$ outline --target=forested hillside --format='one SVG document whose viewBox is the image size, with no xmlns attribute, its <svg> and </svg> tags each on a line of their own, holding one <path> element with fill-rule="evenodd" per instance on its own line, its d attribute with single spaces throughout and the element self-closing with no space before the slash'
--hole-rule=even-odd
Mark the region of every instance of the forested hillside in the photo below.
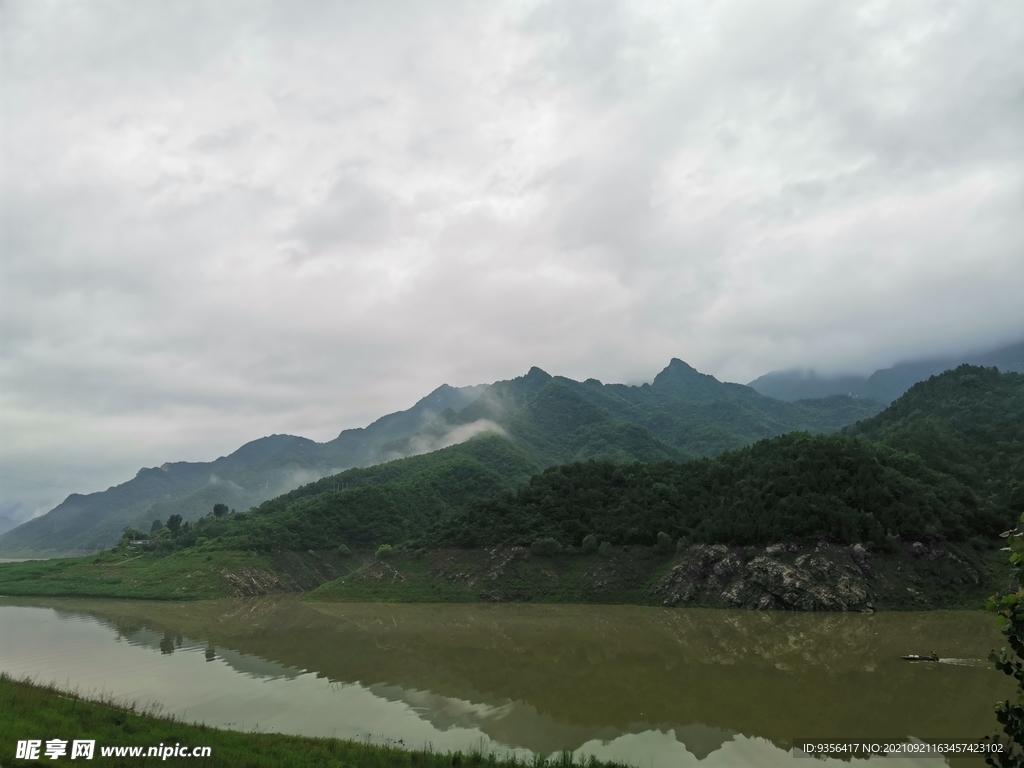
<svg viewBox="0 0 1024 768">
<path fill-rule="evenodd" d="M 722 383 L 675 359 L 648 385 L 630 386 L 553 377 L 536 367 L 522 377 L 485 386 L 458 389 L 443 385 L 407 411 L 383 417 L 365 429 L 347 430 L 327 444 L 281 434 L 251 442 L 228 456 L 206 463 L 179 462 L 141 470 L 134 479 L 98 494 L 73 495 L 49 513 L 0 536 L 0 554 L 10 556 L 92 552 L 114 544 L 127 524 L 145 531 L 154 519 L 165 520 L 177 515 L 187 522 L 200 519 L 218 502 L 242 511 L 318 477 L 438 450 L 481 433 L 502 434 L 537 468 L 598 457 L 619 462 L 681 460 L 712 455 L 793 430 L 828 432 L 880 411 L 880 404 L 844 397 L 796 403 L 777 402 L 741 385 Z"/>
<path fill-rule="evenodd" d="M 539 467 L 504 437 L 482 435 L 467 442 L 424 455 L 345 472 L 302 487 L 242 514 L 206 517 L 163 539 L 163 549 L 168 551 L 205 542 L 218 548 L 267 551 L 335 548 L 344 545 L 353 549 L 373 547 L 381 543 L 402 543 L 422 534 L 437 522 L 477 502 L 524 485 Z"/>
<path fill-rule="evenodd" d="M 623 462 L 601 459 L 552 466 L 537 475 L 543 461 L 561 450 L 586 450 L 596 425 L 606 430 L 617 425 L 559 381 L 544 379 L 535 372 L 514 384 L 502 399 L 473 403 L 475 420 L 498 415 L 497 408 L 520 397 L 522 422 L 506 418 L 511 438 L 491 434 L 433 453 L 349 471 L 300 488 L 243 515 L 206 519 L 178 535 L 174 547 L 205 539 L 210 547 L 251 549 L 364 548 L 388 544 L 420 548 L 525 545 L 549 536 L 563 547 L 580 547 L 587 535 L 612 544 L 655 544 L 659 534 L 692 543 L 764 544 L 777 541 L 855 543 L 893 549 L 899 541 L 961 541 L 975 537 L 991 539 L 1013 521 L 1020 494 L 1024 376 L 963 366 L 919 385 L 879 416 L 858 423 L 840 435 L 790 433 L 715 457 L 686 461 Z M 656 444 L 646 439 L 618 444 L 646 451 Z"/>
<path fill-rule="evenodd" d="M 956 478 L 987 503 L 997 507 L 1005 507 L 1017 517 L 1024 512 L 1024 374 L 1014 373 L 1003 374 L 995 369 L 965 365 L 917 384 L 881 414 L 845 428 L 844 434 L 876 440 L 899 450 L 919 456 L 931 468 Z"/>
<path fill-rule="evenodd" d="M 915 386 L 881 414 L 846 428 L 842 436 L 786 435 L 707 461 L 620 466 L 605 462 L 576 463 L 548 470 L 519 492 L 482 503 L 442 523 L 425 538 L 434 546 L 455 545 L 527 544 L 541 537 L 552 537 L 563 546 L 578 546 L 589 533 L 615 544 L 654 543 L 659 532 L 688 541 L 743 544 L 824 539 L 841 543 L 864 542 L 886 547 L 893 539 L 958 540 L 977 535 L 992 536 L 1024 512 L 1024 375 L 965 365 Z"/>
<path fill-rule="evenodd" d="M 659 531 L 690 543 L 763 544 L 780 541 L 853 543 L 864 542 L 885 549 L 897 540 L 963 540 L 975 535 L 992 536 L 1006 526 L 1008 515 L 987 505 L 954 478 L 928 468 L 920 459 L 871 442 L 844 437 L 790 434 L 714 458 L 687 462 L 620 465 L 605 461 L 576 463 L 549 469 L 516 492 L 478 504 L 440 523 L 424 540 L 432 546 L 528 545 L 540 538 L 551 537 L 562 546 L 580 546 L 587 535 L 615 544 L 656 544 Z"/>
<path fill-rule="evenodd" d="M 593 379 L 582 382 L 551 376 L 536 367 L 523 377 L 489 386 L 480 398 L 459 413 L 445 412 L 428 429 L 440 434 L 451 428 L 487 420 L 501 426 L 512 440 L 543 466 L 595 458 L 608 458 L 618 461 L 681 460 L 718 454 L 764 438 L 795 431 L 830 432 L 881 411 L 880 403 L 839 396 L 790 404 L 768 398 L 745 386 L 719 382 L 714 377 L 700 373 L 676 358 L 651 383 L 638 386 L 604 384 Z M 407 449 L 407 441 L 388 446 L 399 453 Z"/>
</svg>

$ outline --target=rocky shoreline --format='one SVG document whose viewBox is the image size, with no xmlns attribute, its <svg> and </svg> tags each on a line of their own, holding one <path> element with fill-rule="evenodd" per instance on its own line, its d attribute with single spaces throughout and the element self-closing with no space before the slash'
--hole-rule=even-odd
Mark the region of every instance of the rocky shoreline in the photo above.
<svg viewBox="0 0 1024 768">
<path fill-rule="evenodd" d="M 897 552 L 872 551 L 862 545 L 842 546 L 822 542 L 810 546 L 784 542 L 758 548 L 697 544 L 670 556 L 649 547 L 616 547 L 606 554 L 537 556 L 522 547 L 438 551 L 398 556 L 386 562 L 373 562 L 312 592 L 311 600 L 389 600 L 399 602 L 517 602 L 638 604 L 671 607 L 709 607 L 757 610 L 843 611 L 901 610 L 980 607 L 988 595 L 1011 587 L 1012 570 L 1002 552 L 919 542 L 904 543 Z"/>
<path fill-rule="evenodd" d="M 681 559 L 654 588 L 654 593 L 665 596 L 661 604 L 668 606 L 695 604 L 763 610 L 777 609 L 815 611 L 872 611 L 880 593 L 892 592 L 891 575 L 883 582 L 873 563 L 875 555 L 861 544 L 838 548 L 822 541 L 811 551 L 794 544 L 774 544 L 751 556 L 748 549 L 746 563 L 739 551 L 722 545 L 695 545 L 686 550 Z M 906 547 L 907 573 L 902 575 L 903 565 L 897 565 L 898 581 L 908 583 L 902 588 L 913 595 L 922 576 L 952 578 L 955 585 L 980 587 L 984 579 L 981 570 L 962 555 L 942 546 L 914 542 Z"/>
</svg>

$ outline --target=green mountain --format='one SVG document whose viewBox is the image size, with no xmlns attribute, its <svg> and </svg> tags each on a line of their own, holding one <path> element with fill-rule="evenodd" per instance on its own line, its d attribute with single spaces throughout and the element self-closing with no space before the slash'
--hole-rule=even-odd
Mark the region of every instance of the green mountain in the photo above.
<svg viewBox="0 0 1024 768">
<path fill-rule="evenodd" d="M 1024 374 L 1000 374 L 997 369 L 963 366 L 916 385 L 882 413 L 846 428 L 841 435 L 788 434 L 702 461 L 620 465 L 605 461 L 569 464 L 549 469 L 518 491 L 479 503 L 439 523 L 424 539 L 432 546 L 480 546 L 524 544 L 549 536 L 563 546 L 579 546 L 588 534 L 615 544 L 654 544 L 659 531 L 685 541 L 748 545 L 783 541 L 812 542 L 822 538 L 837 543 L 865 542 L 884 548 L 895 540 L 958 541 L 975 536 L 992 537 L 1024 512 Z"/>
<path fill-rule="evenodd" d="M 353 469 L 305 486 L 267 502 L 249 512 L 218 519 L 209 517 L 199 521 L 180 534 L 176 546 L 188 546 L 202 538 L 215 541 L 217 548 L 272 551 L 280 549 L 298 551 L 339 547 L 365 548 L 388 542 L 401 543 L 420 535 L 432 525 L 481 500 L 523 486 L 540 468 L 506 438 L 483 434 L 464 443 L 419 456 L 402 459 L 367 468 Z"/>
<path fill-rule="evenodd" d="M 961 541 L 975 537 L 991 539 L 1019 514 L 1024 445 L 1024 376 L 965 366 L 918 385 L 883 412 L 848 427 L 843 434 L 788 433 L 710 458 L 673 460 L 686 449 L 658 440 L 641 426 L 614 416 L 594 402 L 601 399 L 621 416 L 651 413 L 628 401 L 665 403 L 726 393 L 735 424 L 771 425 L 771 415 L 795 407 L 834 415 L 836 407 L 764 403 L 732 385 L 722 385 L 675 362 L 651 386 L 613 389 L 551 377 L 536 368 L 522 378 L 494 384 L 460 414 L 448 410 L 418 435 L 385 446 L 390 452 L 470 426 L 482 433 L 458 445 L 328 477 L 267 502 L 245 514 L 205 518 L 163 545 L 167 550 L 205 540 L 216 548 L 249 550 L 367 548 L 386 543 L 432 548 L 526 545 L 548 536 L 564 547 L 579 547 L 589 534 L 615 545 L 654 544 L 661 534 L 687 542 L 762 545 L 778 541 L 864 543 L 880 548 L 895 548 L 898 541 Z M 704 401 L 713 413 L 720 413 L 721 399 Z"/>
<path fill-rule="evenodd" d="M 354 469 L 310 484 L 264 504 L 248 513 L 218 521 L 207 518 L 181 536 L 179 544 L 203 538 L 216 539 L 218 547 L 251 549 L 282 548 L 365 547 L 420 538 L 431 526 L 455 519 L 475 504 L 525 486 L 531 475 L 545 467 L 596 459 L 640 466 L 652 462 L 682 462 L 728 446 L 747 445 L 760 436 L 776 435 L 789 429 L 833 430 L 854 416 L 874 414 L 880 405 L 842 397 L 793 405 L 770 400 L 740 385 L 724 384 L 675 359 L 649 386 L 604 385 L 594 379 L 581 383 L 533 368 L 522 377 L 489 385 L 475 401 L 458 412 L 448 409 L 420 432 L 382 446 L 382 457 L 393 459 L 372 468 Z M 455 438 L 469 441 L 421 455 L 425 448 L 438 447 Z"/>
<path fill-rule="evenodd" d="M 383 445 L 418 431 L 446 409 L 461 409 L 479 395 L 480 387 L 453 388 L 444 384 L 408 410 L 384 416 L 365 428 L 345 430 L 334 440 L 323 443 L 288 435 L 272 435 L 248 443 L 231 454 L 211 462 L 175 462 L 140 470 L 135 478 L 101 492 L 89 494 L 72 494 L 53 510 L 0 535 L 0 557 L 54 556 L 71 553 L 90 553 L 114 545 L 126 525 L 149 531 L 152 521 L 178 514 L 185 520 L 194 520 L 208 513 L 215 503 L 224 503 L 233 508 L 246 509 L 316 478 L 377 460 Z"/>
<path fill-rule="evenodd" d="M 438 524 L 423 540 L 433 547 L 471 547 L 528 544 L 548 536 L 563 546 L 580 547 L 588 534 L 615 545 L 656 544 L 659 532 L 692 543 L 751 545 L 785 542 L 867 543 L 879 547 L 889 547 L 890 536 L 910 540 L 961 541 L 975 535 L 991 536 L 1001 531 L 1009 518 L 994 511 L 953 478 L 928 468 L 922 460 L 874 443 L 841 436 L 792 433 L 708 460 L 621 465 L 606 461 L 574 463 L 550 469 L 518 491 L 474 505 Z"/>
<path fill-rule="evenodd" d="M 701 373 L 676 358 L 649 384 L 634 386 L 602 383 L 592 378 L 581 383 L 564 377 L 554 377 L 535 367 L 526 376 L 488 386 L 476 401 L 458 413 L 445 412 L 419 435 L 384 447 L 395 456 L 403 456 L 422 435 L 440 436 L 458 428 L 488 424 L 503 432 L 542 466 L 601 457 L 621 461 L 652 461 L 710 456 L 749 444 L 753 441 L 793 431 L 830 432 L 881 411 L 881 404 L 842 396 L 790 403 L 773 400 L 745 386 L 720 382 L 711 376 Z"/>
<path fill-rule="evenodd" d="M 786 401 L 824 397 L 839 394 L 871 399 L 887 404 L 894 401 L 916 383 L 963 364 L 997 368 L 1003 372 L 1024 373 L 1024 342 L 990 351 L 968 353 L 958 356 L 900 363 L 889 368 L 876 371 L 869 376 L 824 376 L 812 370 L 795 370 L 771 372 L 751 382 L 749 386 L 767 396 Z"/>
<path fill-rule="evenodd" d="M 1014 520 L 1024 513 L 1024 374 L 1014 373 L 1002 374 L 997 369 L 963 365 L 914 386 L 882 413 L 844 428 L 843 434 L 867 438 L 919 457 L 929 467 L 956 479 L 987 504 L 1007 509 Z"/>
<path fill-rule="evenodd" d="M 791 403 L 772 400 L 743 385 L 722 383 L 675 358 L 650 384 L 631 386 L 554 377 L 535 367 L 522 377 L 481 387 L 454 388 L 444 385 L 406 411 L 383 417 L 364 429 L 347 430 L 323 445 L 297 436 L 275 435 L 249 443 L 228 456 L 206 463 L 179 462 L 141 470 L 133 480 L 99 493 L 70 496 L 55 509 L 0 536 L 0 555 L 16 556 L 88 553 L 113 545 L 126 525 L 148 532 L 153 522 L 179 515 L 186 521 L 199 520 L 219 502 L 243 511 L 327 474 L 442 450 L 485 433 L 507 438 L 527 463 L 538 468 L 599 457 L 619 462 L 681 460 L 713 455 L 794 430 L 826 433 L 879 412 L 881 404 L 842 396 Z"/>
</svg>

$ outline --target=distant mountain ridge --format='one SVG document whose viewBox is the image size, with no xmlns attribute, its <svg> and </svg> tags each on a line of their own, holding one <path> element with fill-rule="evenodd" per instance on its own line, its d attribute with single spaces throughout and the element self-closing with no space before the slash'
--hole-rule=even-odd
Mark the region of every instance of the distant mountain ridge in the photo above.
<svg viewBox="0 0 1024 768">
<path fill-rule="evenodd" d="M 20 524 L 8 516 L 0 515 L 0 535 L 12 529 Z"/>
<path fill-rule="evenodd" d="M 488 425 L 507 436 L 541 467 L 591 458 L 609 458 L 619 461 L 681 460 L 714 455 L 762 439 L 795 430 L 829 432 L 881 411 L 882 405 L 840 396 L 802 403 L 786 403 L 766 397 L 741 384 L 723 383 L 675 358 L 648 385 L 603 384 L 595 379 L 580 382 L 533 368 L 524 376 L 493 384 L 461 412 L 446 411 L 420 433 L 384 447 L 395 458 L 414 453 L 413 444 L 427 436 L 440 436 L 470 425 Z"/>
<path fill-rule="evenodd" d="M 658 460 L 667 453 L 684 453 L 686 448 L 657 440 L 641 427 L 614 419 L 574 391 L 574 385 L 609 398 L 606 385 L 555 378 L 540 370 L 493 386 L 461 413 L 472 424 L 486 413 L 506 434 L 481 434 L 458 445 L 320 479 L 238 515 L 204 518 L 174 539 L 160 542 L 164 551 L 195 546 L 242 551 L 372 550 L 382 543 L 414 551 L 460 548 L 528 546 L 548 536 L 559 546 L 581 548 L 587 535 L 615 546 L 652 545 L 665 538 L 690 544 L 746 546 L 785 542 L 868 543 L 876 551 L 897 551 L 910 542 L 991 541 L 1024 511 L 1024 375 L 962 365 L 917 385 L 887 409 L 830 435 L 794 431 L 701 461 Z M 777 409 L 775 403 L 735 385 L 722 385 L 677 361 L 652 385 L 624 388 L 624 397 L 722 397 L 725 393 Z M 457 415 L 446 411 L 430 429 L 448 429 Z M 609 438 L 620 462 L 606 461 Z"/>
<path fill-rule="evenodd" d="M 443 384 L 406 411 L 386 415 L 364 428 L 344 430 L 334 440 L 322 443 L 290 435 L 272 435 L 249 442 L 230 454 L 210 462 L 170 462 L 158 467 L 140 469 L 134 478 L 104 491 L 88 494 L 71 494 L 53 510 L 0 535 L 0 556 L 21 557 L 93 552 L 115 543 L 126 524 L 148 531 L 153 519 L 166 520 L 170 514 L 181 514 L 184 520 L 192 520 L 208 512 L 216 502 L 243 510 L 319 477 L 374 461 L 383 445 L 417 431 L 447 409 L 460 409 L 480 395 L 481 387 L 456 388 Z"/>
<path fill-rule="evenodd" d="M 408 410 L 385 416 L 364 429 L 345 430 L 335 440 L 323 443 L 288 435 L 274 435 L 256 440 L 213 462 L 177 462 L 140 470 L 134 479 L 103 492 L 86 495 L 73 494 L 53 510 L 0 536 L 0 555 L 31 556 L 94 552 L 114 544 L 127 524 L 147 532 L 152 522 L 177 514 L 192 521 L 208 513 L 217 502 L 242 511 L 329 474 L 446 448 L 485 432 L 507 437 L 528 461 L 540 467 L 601 457 L 621 462 L 679 460 L 710 456 L 790 431 L 830 432 L 881 411 L 877 403 L 839 396 L 798 403 L 780 402 L 743 385 L 721 382 L 676 358 L 647 385 L 604 384 L 594 379 L 579 382 L 532 368 L 524 377 L 463 389 L 443 385 Z"/>
<path fill-rule="evenodd" d="M 769 397 L 789 402 L 805 399 L 826 397 L 839 394 L 872 399 L 888 405 L 917 383 L 963 364 L 997 368 L 1004 373 L 1013 372 L 1024 373 L 1024 342 L 1016 344 L 985 352 L 899 363 L 889 368 L 877 370 L 869 376 L 824 376 L 813 370 L 791 370 L 770 372 L 750 382 L 748 386 Z"/>
</svg>

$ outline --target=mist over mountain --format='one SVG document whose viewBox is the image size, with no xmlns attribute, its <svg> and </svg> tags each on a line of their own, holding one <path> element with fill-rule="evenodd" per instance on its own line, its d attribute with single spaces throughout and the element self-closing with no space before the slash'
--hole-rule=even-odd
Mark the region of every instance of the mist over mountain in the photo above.
<svg viewBox="0 0 1024 768">
<path fill-rule="evenodd" d="M 879 412 L 880 404 L 839 396 L 800 403 L 786 403 L 766 397 L 746 386 L 720 382 L 675 358 L 649 385 L 603 384 L 595 379 L 580 382 L 532 368 L 525 376 L 484 386 L 457 388 L 443 385 L 408 410 L 385 416 L 364 429 L 347 430 L 326 444 L 291 435 L 273 435 L 248 443 L 226 457 L 204 463 L 177 462 L 140 470 L 134 479 L 102 492 L 86 495 L 73 494 L 48 513 L 0 536 L 0 552 L 7 556 L 47 556 L 98 551 L 115 543 L 126 525 L 147 531 L 153 522 L 177 514 L 187 521 L 203 517 L 217 502 L 242 511 L 326 475 L 447 448 L 485 433 L 509 439 L 528 461 L 539 467 L 597 457 L 625 462 L 679 460 L 710 456 L 793 430 L 828 432 Z"/>
<path fill-rule="evenodd" d="M 820 398 L 838 394 L 875 400 L 887 404 L 892 402 L 918 382 L 964 364 L 998 368 L 1002 372 L 1024 372 L 1024 342 L 983 352 L 973 352 L 940 358 L 899 363 L 889 368 L 878 370 L 868 376 L 845 375 L 833 376 L 822 375 L 813 370 L 794 370 L 770 372 L 750 382 L 749 386 L 766 396 L 789 402 L 810 398 Z"/>
<path fill-rule="evenodd" d="M 916 383 L 957 365 L 960 357 L 898 364 L 865 377 L 824 377 L 812 372 L 774 372 L 745 385 L 721 382 L 675 358 L 650 383 L 637 386 L 553 376 L 536 367 L 521 377 L 486 385 L 458 388 L 442 385 L 407 410 L 384 416 L 364 428 L 346 430 L 325 444 L 290 435 L 271 435 L 251 442 L 212 462 L 173 462 L 140 470 L 134 478 L 97 494 L 72 494 L 47 514 L 21 524 L 15 515 L 0 514 L 0 555 L 19 557 L 93 552 L 112 545 L 127 525 L 146 531 L 154 521 L 180 515 L 185 522 L 203 517 L 219 502 L 243 511 L 325 476 L 351 469 L 438 451 L 486 434 L 510 441 L 525 461 L 539 468 L 596 458 L 624 462 L 680 461 L 713 456 L 791 431 L 832 432 L 873 416 Z M 1007 371 L 1024 371 L 1024 343 L 989 352 L 962 356 L 981 365 Z"/>
<path fill-rule="evenodd" d="M 482 434 L 462 444 L 321 479 L 236 516 L 205 517 L 187 531 L 156 546 L 165 553 L 198 545 L 228 550 L 269 552 L 375 548 L 382 543 L 417 550 L 529 545 L 547 536 L 563 547 L 582 547 L 588 534 L 613 545 L 652 545 L 665 536 L 686 542 L 743 546 L 785 542 L 867 543 L 876 551 L 902 551 L 903 542 L 964 542 L 972 539 L 982 549 L 1024 511 L 1024 376 L 980 367 L 962 366 L 917 384 L 888 408 L 832 434 L 792 432 L 696 461 L 628 459 L 684 451 L 605 417 L 570 395 L 573 387 L 536 369 L 517 379 L 497 384 L 463 412 L 482 409 L 503 420 L 508 435 Z M 721 396 L 722 386 L 675 360 L 661 381 L 678 385 L 674 391 L 705 397 Z M 601 442 L 609 434 L 619 438 L 613 449 L 626 461 L 608 461 Z M 557 440 L 566 417 L 578 418 L 584 427 Z M 550 458 L 558 452 L 579 458 L 552 464 Z M 646 390 L 626 388 L 635 397 Z"/>
<path fill-rule="evenodd" d="M 387 443 L 416 432 L 446 409 L 460 409 L 477 397 L 481 387 L 454 388 L 443 384 L 406 411 L 386 415 L 366 427 L 342 431 L 336 439 L 323 443 L 289 435 L 273 435 L 249 442 L 230 454 L 210 462 L 170 462 L 157 467 L 140 469 L 134 478 L 104 491 L 85 495 L 73 493 L 51 511 L 0 535 L 0 553 L 6 556 L 55 556 L 70 553 L 90 553 L 111 545 L 128 525 L 147 531 L 154 519 L 166 520 L 171 514 L 180 514 L 184 520 L 193 520 L 207 513 L 215 503 L 224 503 L 233 508 L 245 509 L 328 474 L 373 462 Z"/>
</svg>

